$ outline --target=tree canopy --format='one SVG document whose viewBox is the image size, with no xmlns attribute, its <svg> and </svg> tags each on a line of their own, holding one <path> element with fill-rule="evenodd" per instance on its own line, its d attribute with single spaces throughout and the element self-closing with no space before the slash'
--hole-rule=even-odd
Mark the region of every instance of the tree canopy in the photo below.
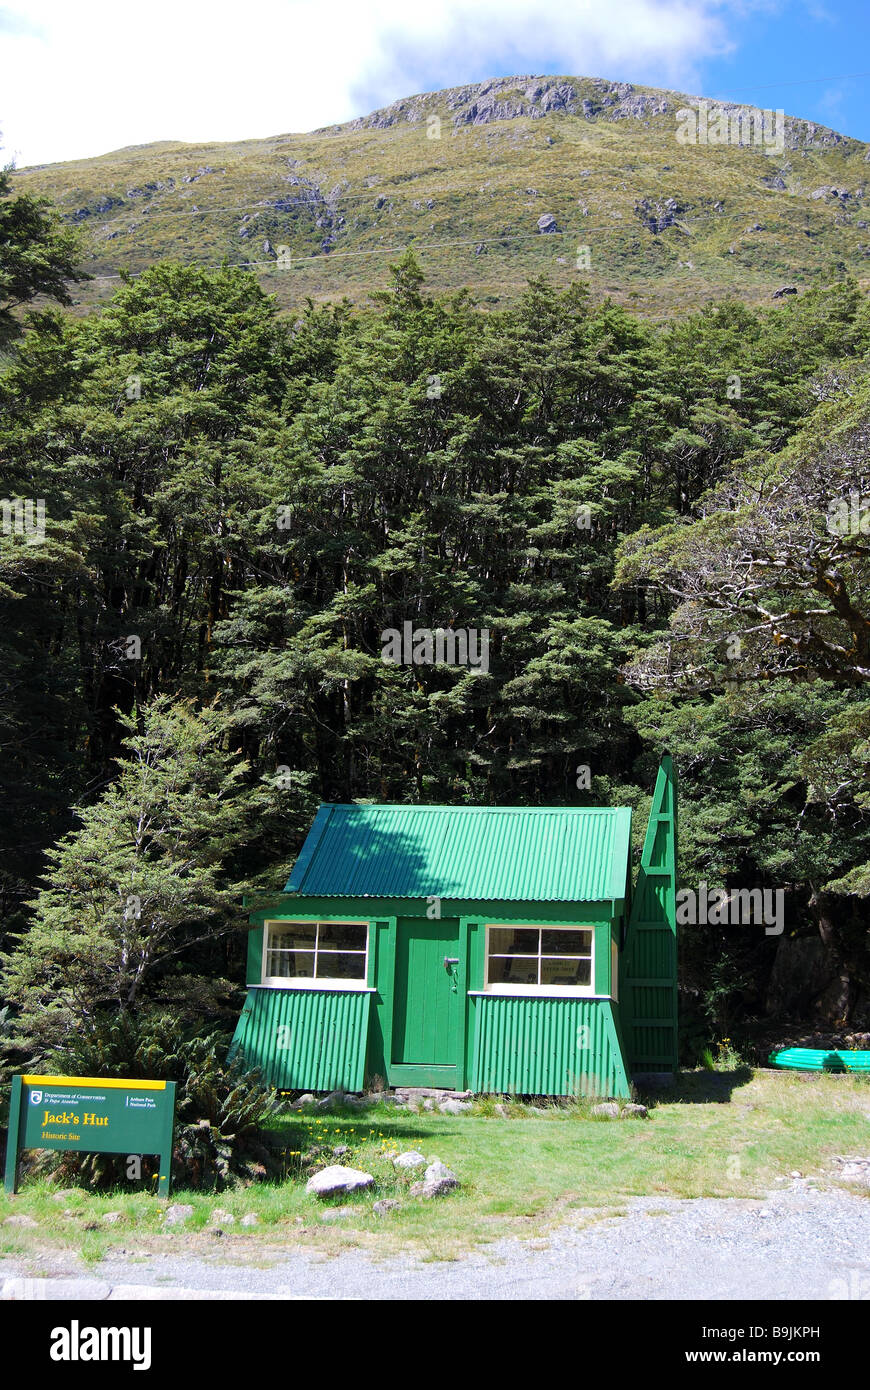
<svg viewBox="0 0 870 1390">
<path fill-rule="evenodd" d="M 211 1020 L 215 995 L 189 981 L 241 977 L 243 892 L 280 889 L 319 799 L 533 804 L 644 803 L 662 747 L 675 753 L 683 782 L 683 873 L 711 882 L 786 885 L 791 933 L 821 937 L 850 975 L 849 1016 L 870 1010 L 863 901 L 868 889 L 868 541 L 861 524 L 866 468 L 870 315 L 854 283 L 832 279 L 766 312 L 728 302 L 658 328 L 577 286 L 564 293 L 535 279 L 513 307 L 484 312 L 467 292 L 434 300 L 412 255 L 403 256 L 370 310 L 307 303 L 288 321 L 245 270 L 160 264 L 120 288 L 107 307 L 79 320 L 56 311 L 36 316 L 0 376 L 0 455 L 5 496 L 45 500 L 43 542 L 8 528 L 0 535 L 1 791 L 0 918 L 20 1038 L 37 1039 L 39 1009 L 56 1044 L 86 1013 L 133 996 L 142 1009 L 184 989 Z M 776 942 L 706 938 L 687 945 L 687 971 L 708 1021 L 763 1008 Z M 385 662 L 384 632 L 414 629 L 488 632 L 487 665 Z M 845 498 L 859 528 L 829 522 Z M 129 896 L 143 904 L 135 925 L 123 914 Z"/>
</svg>

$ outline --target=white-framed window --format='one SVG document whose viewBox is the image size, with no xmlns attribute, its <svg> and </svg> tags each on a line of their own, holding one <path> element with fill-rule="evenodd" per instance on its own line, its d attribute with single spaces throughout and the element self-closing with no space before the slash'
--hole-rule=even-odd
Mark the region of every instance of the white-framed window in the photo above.
<svg viewBox="0 0 870 1390">
<path fill-rule="evenodd" d="M 594 929 L 592 925 L 513 925 L 487 924 L 485 991 L 499 994 L 570 995 L 594 994 Z"/>
<path fill-rule="evenodd" d="M 266 922 L 263 959 L 263 981 L 265 985 L 303 988 L 325 986 L 331 989 L 365 989 L 367 980 L 368 921 L 330 921 L 296 920 Z"/>
</svg>

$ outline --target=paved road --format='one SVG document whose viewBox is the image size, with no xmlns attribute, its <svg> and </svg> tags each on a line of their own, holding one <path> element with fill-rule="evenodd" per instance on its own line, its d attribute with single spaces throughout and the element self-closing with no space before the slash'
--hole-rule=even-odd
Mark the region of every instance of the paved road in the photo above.
<svg viewBox="0 0 870 1390">
<path fill-rule="evenodd" d="M 600 1220 L 582 1228 L 566 1226 L 549 1236 L 543 1250 L 516 1239 L 504 1239 L 452 1263 L 428 1263 L 406 1256 L 376 1259 L 356 1251 L 325 1257 L 294 1250 L 280 1255 L 269 1269 L 234 1265 L 219 1257 L 154 1256 L 145 1263 L 109 1257 L 89 1277 L 100 1281 L 89 1295 L 78 1282 L 74 1289 L 30 1293 L 31 1297 L 147 1297 L 149 1287 L 156 1297 L 281 1297 L 285 1298 L 473 1300 L 492 1299 L 604 1300 L 621 1299 L 870 1299 L 870 1198 L 843 1191 L 816 1191 L 800 1182 L 763 1200 L 637 1198 L 628 1203 L 628 1215 Z M 37 1272 L 7 1258 L 0 1261 L 0 1279 Z M 85 1274 L 72 1263 L 62 1270 L 54 1256 L 51 1273 Z M 24 1289 L 8 1285 L 5 1297 L 21 1297 Z M 119 1286 L 136 1286 L 141 1291 L 122 1293 Z"/>
</svg>

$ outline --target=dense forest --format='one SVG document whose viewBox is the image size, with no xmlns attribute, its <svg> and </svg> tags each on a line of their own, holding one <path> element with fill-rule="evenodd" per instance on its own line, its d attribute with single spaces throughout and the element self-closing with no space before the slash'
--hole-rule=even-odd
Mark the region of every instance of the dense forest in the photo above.
<svg viewBox="0 0 870 1390">
<path fill-rule="evenodd" d="M 655 326 L 576 285 L 566 291 L 534 279 L 512 307 L 485 310 L 470 291 L 434 298 L 412 253 L 400 256 L 368 308 L 308 303 L 284 317 L 246 269 L 162 263 L 123 283 L 108 305 L 78 319 L 63 309 L 73 249 L 45 208 L 2 187 L 0 204 L 0 321 L 5 341 L 0 386 L 0 676 L 0 939 L 5 1067 L 49 1062 L 108 1016 L 143 1018 L 170 1009 L 189 1027 L 231 1025 L 241 999 L 247 898 L 280 890 L 319 801 L 633 805 L 640 836 L 659 755 L 668 748 L 680 772 L 680 869 L 684 884 L 785 890 L 785 932 L 768 936 L 760 926 L 685 926 L 680 946 L 684 1058 L 691 1065 L 716 1038 L 804 1038 L 817 1029 L 845 1038 L 870 1028 L 870 511 L 870 309 L 857 284 L 835 269 L 802 293 L 762 311 L 731 301 Z M 398 664 L 383 660 L 384 632 L 413 626 L 489 632 L 486 664 Z"/>
</svg>

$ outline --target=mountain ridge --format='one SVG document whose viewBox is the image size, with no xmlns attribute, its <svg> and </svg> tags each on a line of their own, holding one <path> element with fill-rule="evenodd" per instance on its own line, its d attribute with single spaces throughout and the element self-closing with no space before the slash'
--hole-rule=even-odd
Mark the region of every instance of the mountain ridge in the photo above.
<svg viewBox="0 0 870 1390">
<path fill-rule="evenodd" d="M 404 98 L 352 120 L 305 133 L 219 143 L 153 142 L 82 160 L 15 171 L 14 185 L 52 198 L 68 221 L 83 228 L 86 269 L 97 278 L 78 292 L 78 313 L 111 294 L 122 272 L 136 274 L 160 258 L 251 266 L 287 312 L 296 312 L 305 299 L 363 301 L 385 281 L 389 260 L 408 246 L 417 247 L 430 288 L 448 292 L 470 285 L 481 303 L 494 305 L 515 299 L 530 276 L 545 274 L 564 287 L 581 274 L 597 297 L 609 296 L 653 318 L 731 296 L 755 303 L 829 272 L 870 275 L 870 212 L 864 217 L 870 145 L 800 117 L 783 117 L 780 149 L 748 123 L 755 108 L 602 78 L 531 75 L 495 78 Z M 710 117 L 710 139 L 687 143 L 679 135 L 680 120 L 703 103 Z M 725 139 L 715 144 L 713 122 L 722 110 Z"/>
</svg>

